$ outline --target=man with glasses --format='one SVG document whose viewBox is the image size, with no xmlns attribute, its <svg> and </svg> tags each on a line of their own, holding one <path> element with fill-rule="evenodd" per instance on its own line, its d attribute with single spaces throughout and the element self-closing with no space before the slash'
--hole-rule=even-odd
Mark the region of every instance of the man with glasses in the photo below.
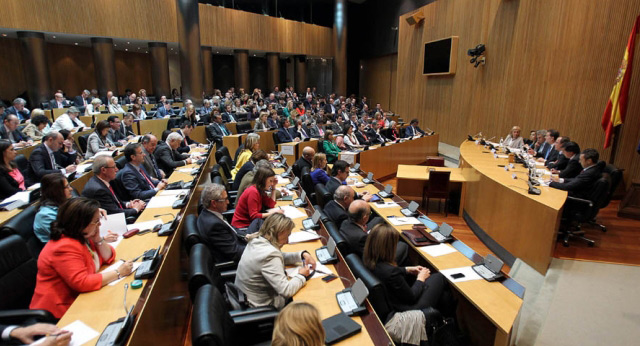
<svg viewBox="0 0 640 346">
<path fill-rule="evenodd" d="M 20 148 L 32 145 L 31 138 L 21 133 L 17 128 L 20 122 L 17 116 L 13 114 L 9 114 L 4 118 L 3 124 L 0 128 L 0 139 L 5 139 L 10 140 L 13 144 L 13 148 Z"/>
<path fill-rule="evenodd" d="M 38 183 L 45 174 L 56 173 L 60 172 L 64 174 L 69 174 L 75 172 L 76 168 L 76 165 L 70 165 L 63 167 L 54 154 L 62 148 L 64 141 L 63 135 L 56 131 L 51 131 L 43 137 L 42 144 L 34 149 L 29 158 L 29 176 L 31 180 L 31 183 Z"/>
<path fill-rule="evenodd" d="M 92 168 L 94 175 L 86 184 L 82 192 L 82 196 L 98 201 L 102 209 L 106 210 L 107 214 L 112 214 L 124 212 L 126 217 L 135 216 L 145 208 L 146 203 L 138 199 L 133 200 L 128 202 L 123 200 L 118 194 L 114 188 L 113 184 L 117 184 L 115 179 L 118 169 L 112 157 L 108 156 L 99 156 L 94 159 Z"/>
<path fill-rule="evenodd" d="M 128 192 L 131 197 L 143 200 L 148 200 L 157 194 L 157 192 L 163 190 L 167 185 L 165 180 L 160 180 L 152 178 L 143 166 L 145 154 L 141 144 L 137 143 L 131 143 L 126 146 L 124 150 L 124 155 L 126 159 L 127 163 L 124 167 L 121 172 L 117 174 L 117 178 Z"/>
<path fill-rule="evenodd" d="M 222 214 L 226 211 L 229 203 L 228 195 L 223 185 L 217 184 L 211 184 L 204 189 L 201 199 L 205 208 L 200 214 L 197 220 L 197 226 L 200 237 L 210 250 L 216 263 L 228 261 L 233 261 L 237 263 L 240 259 L 247 243 L 245 239 L 246 233 L 232 226 L 229 222 L 225 220 Z"/>
</svg>

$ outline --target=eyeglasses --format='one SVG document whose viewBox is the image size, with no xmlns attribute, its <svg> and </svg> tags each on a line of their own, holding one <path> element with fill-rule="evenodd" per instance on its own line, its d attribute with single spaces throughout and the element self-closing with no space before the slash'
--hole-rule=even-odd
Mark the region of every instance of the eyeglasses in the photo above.
<svg viewBox="0 0 640 346">
<path fill-rule="evenodd" d="M 118 167 L 114 165 L 114 166 L 109 167 L 109 166 L 104 167 L 104 168 L 109 169 L 113 169 Z"/>
</svg>

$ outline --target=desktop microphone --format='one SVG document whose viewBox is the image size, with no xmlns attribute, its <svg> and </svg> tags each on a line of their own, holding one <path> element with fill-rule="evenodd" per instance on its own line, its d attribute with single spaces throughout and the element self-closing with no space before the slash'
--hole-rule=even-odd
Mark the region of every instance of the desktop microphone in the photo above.
<svg viewBox="0 0 640 346">
<path fill-rule="evenodd" d="M 541 190 L 533 186 L 533 185 L 530 179 L 527 183 L 528 183 L 528 193 L 530 194 L 539 195 L 541 194 Z"/>
<path fill-rule="evenodd" d="M 125 314 L 128 314 L 127 305 L 127 299 L 126 301 L 127 293 L 129 285 L 128 283 L 125 283 L 124 288 L 124 300 L 123 304 L 124 306 Z"/>
<path fill-rule="evenodd" d="M 167 215 L 174 217 L 175 219 L 175 215 L 172 213 L 163 213 L 165 214 L 160 214 L 152 216 L 155 218 L 163 216 L 169 216 Z"/>
</svg>

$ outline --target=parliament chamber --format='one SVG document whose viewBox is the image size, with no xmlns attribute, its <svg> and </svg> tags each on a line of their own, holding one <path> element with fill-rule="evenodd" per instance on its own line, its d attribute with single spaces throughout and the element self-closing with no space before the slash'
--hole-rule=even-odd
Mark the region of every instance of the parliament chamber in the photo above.
<svg viewBox="0 0 640 346">
<path fill-rule="evenodd" d="M 0 296 L 0 345 L 529 345 L 629 344 L 635 340 L 633 282 L 640 264 L 639 243 L 640 103 L 634 96 L 640 77 L 631 67 L 640 17 L 640 1 L 540 0 L 263 0 L 106 0 L 83 2 L 60 0 L 48 7 L 36 0 L 6 0 L 0 24 L 0 63 L 6 82 L 0 84 Z"/>
</svg>

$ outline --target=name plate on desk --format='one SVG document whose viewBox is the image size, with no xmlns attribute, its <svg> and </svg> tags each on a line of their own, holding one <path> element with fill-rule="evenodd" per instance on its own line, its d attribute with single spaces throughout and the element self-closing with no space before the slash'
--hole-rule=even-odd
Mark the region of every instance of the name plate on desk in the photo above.
<svg viewBox="0 0 640 346">
<path fill-rule="evenodd" d="M 355 155 L 358 153 L 341 153 L 340 155 L 340 159 L 343 160 L 351 165 L 354 165 L 355 163 Z"/>
<path fill-rule="evenodd" d="M 281 156 L 282 155 L 294 156 L 294 146 L 292 145 L 282 145 L 280 149 Z"/>
</svg>

